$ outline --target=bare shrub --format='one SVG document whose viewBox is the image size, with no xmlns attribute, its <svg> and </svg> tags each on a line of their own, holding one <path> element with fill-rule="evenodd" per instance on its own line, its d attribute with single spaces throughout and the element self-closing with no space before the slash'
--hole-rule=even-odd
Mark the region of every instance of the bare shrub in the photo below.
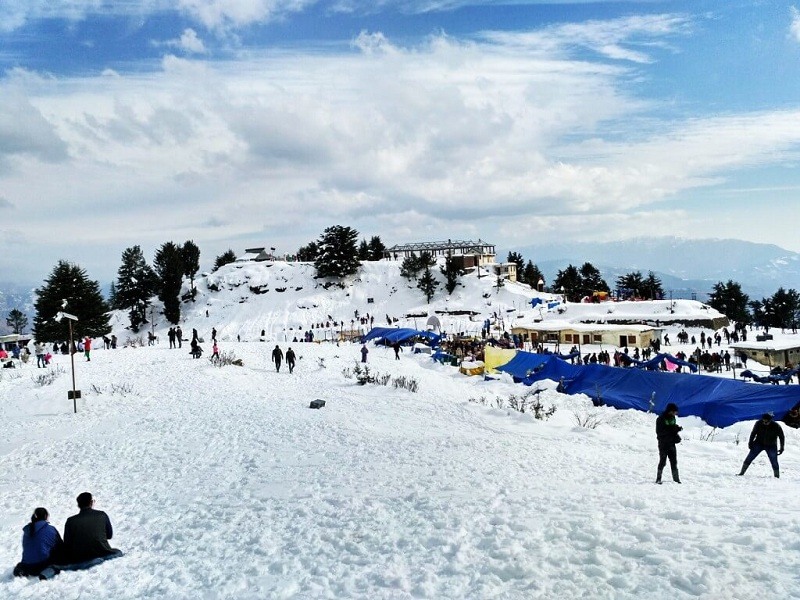
<svg viewBox="0 0 800 600">
<path fill-rule="evenodd" d="M 605 422 L 604 418 L 599 414 L 594 412 L 586 411 L 581 412 L 575 411 L 573 415 L 578 426 L 589 429 L 595 429 Z"/>
<path fill-rule="evenodd" d="M 216 356 L 211 356 L 209 360 L 215 366 L 219 368 L 232 365 L 235 366 L 243 366 L 243 361 L 235 355 L 235 353 L 231 351 L 222 351 Z"/>
<path fill-rule="evenodd" d="M 32 379 L 35 385 L 39 387 L 50 385 L 62 374 L 66 373 L 66 371 L 60 364 L 50 369 L 46 370 L 45 372 L 32 376 Z"/>
</svg>

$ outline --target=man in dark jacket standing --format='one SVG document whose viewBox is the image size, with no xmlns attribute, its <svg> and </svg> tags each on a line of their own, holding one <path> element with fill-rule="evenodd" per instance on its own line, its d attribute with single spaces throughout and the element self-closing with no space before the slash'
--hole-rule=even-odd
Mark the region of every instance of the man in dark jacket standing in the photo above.
<svg viewBox="0 0 800 600">
<path fill-rule="evenodd" d="M 296 356 L 294 352 L 290 346 L 285 355 L 290 375 L 295 367 L 296 360 Z"/>
<path fill-rule="evenodd" d="M 64 547 L 67 563 L 81 563 L 100 558 L 105 559 L 123 555 L 122 551 L 112 548 L 107 541 L 113 537 L 113 529 L 108 515 L 104 512 L 93 509 L 94 501 L 91 493 L 83 492 L 76 498 L 80 513 L 67 519 L 64 531 Z"/>
<path fill-rule="evenodd" d="M 785 439 L 783 431 L 780 425 L 773 420 L 772 414 L 766 412 L 760 420 L 756 422 L 751 433 L 748 444 L 750 451 L 743 463 L 739 476 L 743 476 L 753 460 L 763 451 L 766 452 L 773 469 L 774 477 L 779 478 L 779 466 L 777 456 L 783 453 L 784 449 Z M 778 449 L 777 441 L 780 440 L 780 448 Z"/>
<path fill-rule="evenodd" d="M 656 433 L 658 442 L 659 456 L 656 484 L 662 484 L 662 473 L 668 458 L 669 460 L 672 474 L 674 482 L 681 483 L 678 470 L 676 446 L 681 440 L 679 433 L 683 428 L 677 424 L 676 419 L 678 412 L 677 404 L 669 403 L 662 414 L 656 419 Z"/>
<path fill-rule="evenodd" d="M 272 352 L 272 360 L 275 365 L 277 373 L 279 372 L 283 358 L 283 353 L 277 344 L 276 345 Z"/>
</svg>

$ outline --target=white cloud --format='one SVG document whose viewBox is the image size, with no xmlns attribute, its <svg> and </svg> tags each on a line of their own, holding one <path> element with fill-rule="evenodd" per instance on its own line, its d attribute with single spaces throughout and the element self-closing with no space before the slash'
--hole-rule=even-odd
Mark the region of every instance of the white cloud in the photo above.
<svg viewBox="0 0 800 600">
<path fill-rule="evenodd" d="M 227 249 L 236 239 L 246 244 L 269 238 L 291 251 L 317 236 L 326 226 L 341 222 L 391 241 L 413 238 L 476 236 L 525 244 L 538 233 L 614 237 L 657 220 L 663 228 L 679 227 L 687 212 L 663 209 L 664 203 L 682 192 L 716 184 L 730 173 L 767 164 L 781 164 L 800 146 L 800 112 L 789 110 L 661 122 L 657 107 L 632 96 L 629 68 L 570 57 L 568 40 L 629 48 L 628 38 L 659 43 L 685 28 L 682 19 L 666 16 L 645 21 L 627 20 L 535 34 L 493 35 L 466 43 L 440 34 L 415 47 L 398 46 L 379 32 L 365 32 L 339 53 L 271 52 L 218 63 L 165 56 L 158 72 L 57 80 L 19 71 L 12 79 L 16 100 L 3 93 L 0 123 L 0 140 L 7 129 L 6 156 L 14 159 L 0 176 L 4 197 L 19 207 L 29 198 L 25 211 L 6 211 L 12 227 L 54 240 L 64 231 L 81 231 L 80 252 L 116 255 L 132 243 L 155 247 L 163 241 L 193 239 L 209 254 Z M 36 125 L 24 132 L 17 121 Z"/>
<path fill-rule="evenodd" d="M 800 12 L 795 6 L 791 6 L 790 9 L 791 20 L 790 27 L 790 31 L 792 38 L 796 41 L 800 42 Z"/>
<path fill-rule="evenodd" d="M 157 46 L 165 46 L 179 49 L 188 54 L 205 54 L 207 51 L 203 41 L 192 28 L 188 28 L 183 31 L 180 38 L 168 40 L 165 42 L 153 42 Z"/>
</svg>

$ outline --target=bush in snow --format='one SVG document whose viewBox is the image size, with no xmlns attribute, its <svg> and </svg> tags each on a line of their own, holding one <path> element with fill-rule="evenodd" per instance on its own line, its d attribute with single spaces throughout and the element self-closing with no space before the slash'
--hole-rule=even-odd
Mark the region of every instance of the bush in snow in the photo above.
<svg viewBox="0 0 800 600">
<path fill-rule="evenodd" d="M 145 342 L 143 336 L 131 337 L 130 336 L 125 339 L 124 347 L 145 347 Z"/>
<path fill-rule="evenodd" d="M 413 378 L 404 376 L 400 376 L 393 379 L 392 382 L 392 386 L 396 389 L 405 389 L 411 392 L 417 393 L 418 389 L 418 381 Z"/>
<path fill-rule="evenodd" d="M 543 404 L 539 397 L 541 390 L 530 390 L 521 396 L 511 394 L 507 399 L 499 396 L 496 397 L 493 403 L 489 403 L 485 397 L 476 398 L 469 398 L 468 401 L 491 406 L 502 409 L 506 407 L 521 413 L 532 413 L 535 419 L 540 420 L 548 420 L 557 410 L 555 406 L 548 407 Z"/>
<path fill-rule="evenodd" d="M 211 357 L 210 360 L 213 365 L 219 368 L 230 365 L 239 366 L 243 366 L 243 361 L 239 358 L 231 351 L 221 351 L 217 357 Z"/>
<path fill-rule="evenodd" d="M 66 370 L 62 366 L 58 365 L 42 373 L 34 376 L 31 378 L 36 386 L 41 387 L 52 384 L 60 375 L 66 372 Z"/>
<path fill-rule="evenodd" d="M 605 422 L 602 416 L 597 412 L 585 410 L 581 412 L 577 411 L 573 412 L 574 417 L 578 426 L 590 429 L 595 429 Z"/>
</svg>

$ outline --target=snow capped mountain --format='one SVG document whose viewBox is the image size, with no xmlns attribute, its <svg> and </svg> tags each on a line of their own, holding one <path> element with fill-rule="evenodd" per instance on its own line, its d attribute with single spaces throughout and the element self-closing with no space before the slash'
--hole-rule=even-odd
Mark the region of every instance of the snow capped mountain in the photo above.
<svg viewBox="0 0 800 600">
<path fill-rule="evenodd" d="M 612 288 L 617 275 L 639 270 L 645 273 L 650 269 L 661 277 L 666 289 L 681 289 L 696 293 L 702 300 L 716 282 L 738 281 L 745 292 L 755 299 L 771 296 L 779 287 L 800 289 L 800 255 L 777 246 L 729 239 L 694 240 L 671 237 L 640 237 L 617 242 L 535 245 L 513 249 L 538 265 L 551 280 L 559 270 L 571 263 L 577 265 L 589 262 L 597 267 Z"/>
</svg>

